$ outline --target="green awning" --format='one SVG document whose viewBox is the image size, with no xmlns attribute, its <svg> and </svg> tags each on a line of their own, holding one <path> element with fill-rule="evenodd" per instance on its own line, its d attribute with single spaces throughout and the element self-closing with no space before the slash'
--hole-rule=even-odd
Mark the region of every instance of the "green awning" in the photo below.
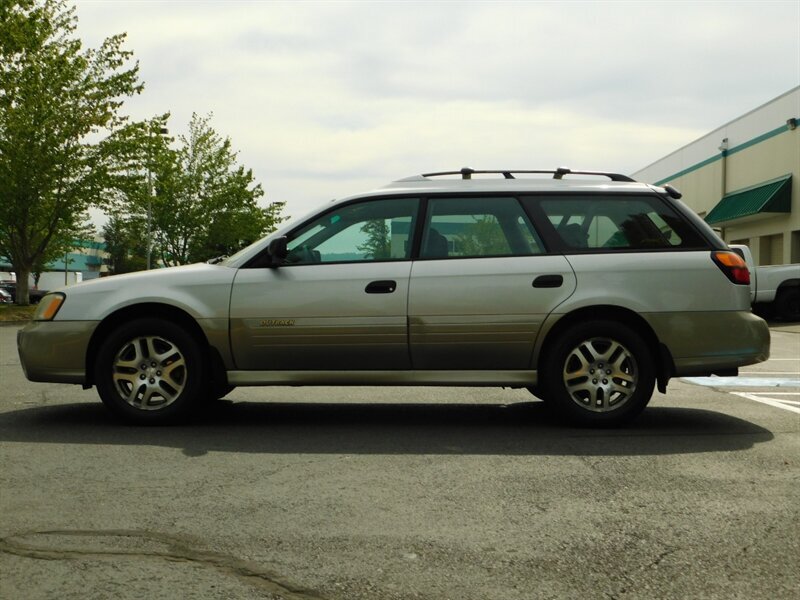
<svg viewBox="0 0 800 600">
<path fill-rule="evenodd" d="M 710 224 L 718 224 L 755 216 L 771 216 L 770 213 L 789 213 L 791 209 L 791 174 L 754 186 L 726 194 L 704 219 Z"/>
</svg>

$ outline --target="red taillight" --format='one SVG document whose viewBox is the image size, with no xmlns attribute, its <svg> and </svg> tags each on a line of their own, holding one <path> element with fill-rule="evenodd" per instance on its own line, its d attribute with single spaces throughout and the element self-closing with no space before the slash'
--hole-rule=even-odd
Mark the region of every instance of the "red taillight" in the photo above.
<svg viewBox="0 0 800 600">
<path fill-rule="evenodd" d="M 745 285 L 750 285 L 750 273 L 744 260 L 737 254 L 731 251 L 716 251 L 711 253 L 711 258 L 727 277 L 731 281 L 736 284 Z"/>
</svg>

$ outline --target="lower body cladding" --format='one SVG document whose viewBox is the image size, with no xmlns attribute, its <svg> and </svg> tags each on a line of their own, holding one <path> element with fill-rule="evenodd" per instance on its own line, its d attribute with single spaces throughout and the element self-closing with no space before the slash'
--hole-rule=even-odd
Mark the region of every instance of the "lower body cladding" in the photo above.
<svg viewBox="0 0 800 600">
<path fill-rule="evenodd" d="M 673 376 L 734 374 L 739 367 L 765 361 L 769 358 L 770 342 L 769 328 L 764 320 L 748 311 L 728 311 L 724 312 L 659 313 L 648 313 L 641 315 L 648 321 L 661 344 L 669 350 L 674 366 Z"/>
<path fill-rule="evenodd" d="M 668 362 L 664 369 L 666 378 L 678 376 L 701 375 L 734 375 L 739 367 L 764 361 L 769 357 L 770 336 L 768 326 L 764 320 L 748 311 L 647 313 L 641 315 L 651 327 L 662 347 L 667 350 L 666 357 L 654 357 Z M 423 369 L 369 370 L 234 370 L 228 372 L 228 382 L 235 386 L 278 385 L 372 385 L 495 386 L 524 387 L 537 385 L 539 379 L 536 367 L 542 357 L 538 355 L 531 369 L 495 370 L 445 370 Z M 541 345 L 541 340 L 537 340 L 537 352 Z"/>
<path fill-rule="evenodd" d="M 86 383 L 86 357 L 91 338 L 99 323 L 98 321 L 33 321 L 17 332 L 17 346 L 22 367 L 26 376 L 30 381 L 81 384 Z"/>
<path fill-rule="evenodd" d="M 298 386 L 307 385 L 348 385 L 361 386 L 380 385 L 439 386 L 525 387 L 537 384 L 537 372 L 530 370 L 491 370 L 373 370 L 369 371 L 343 370 L 329 371 L 310 370 L 306 371 L 228 371 L 228 383 L 233 386 L 290 385 Z"/>
<path fill-rule="evenodd" d="M 762 319 L 746 311 L 715 312 L 648 313 L 642 314 L 663 346 L 668 349 L 673 368 L 669 376 L 729 374 L 739 367 L 763 361 L 769 357 L 769 329 Z M 505 386 L 516 387 L 537 385 L 537 369 L 489 370 L 421 370 L 407 369 L 385 370 L 234 370 L 223 319 L 215 319 L 212 327 L 203 327 L 210 343 L 219 350 L 230 385 L 430 385 L 453 386 Z M 27 378 L 32 381 L 86 384 L 88 380 L 86 371 L 87 355 L 91 338 L 99 324 L 95 321 L 50 321 L 31 323 L 18 332 L 18 348 L 21 362 Z"/>
<path fill-rule="evenodd" d="M 89 387 L 92 382 L 88 372 L 90 346 L 102 340 L 92 339 L 105 337 L 104 331 L 98 331 L 101 321 L 55 321 L 33 321 L 17 332 L 17 344 L 21 365 L 28 380 L 35 382 L 49 382 L 79 384 Z M 228 344 L 228 319 L 204 319 L 199 321 L 203 334 L 217 353 L 224 367 L 232 367 L 232 359 Z"/>
</svg>

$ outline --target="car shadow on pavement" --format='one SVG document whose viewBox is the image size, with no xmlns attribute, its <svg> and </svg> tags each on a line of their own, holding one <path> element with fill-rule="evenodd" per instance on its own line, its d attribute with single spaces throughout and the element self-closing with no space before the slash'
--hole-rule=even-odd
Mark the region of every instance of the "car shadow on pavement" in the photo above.
<svg viewBox="0 0 800 600">
<path fill-rule="evenodd" d="M 564 426 L 552 418 L 542 402 L 524 402 L 502 405 L 462 404 L 270 403 L 220 401 L 211 403 L 187 424 L 168 427 L 137 427 L 117 423 L 99 402 L 40 406 L 0 414 L 0 442 L 150 446 L 179 448 L 188 456 L 199 456 L 212 452 L 232 452 L 274 454 L 526 455 L 635 456 L 740 451 L 774 439 L 771 432 L 751 423 L 725 414 L 700 409 L 669 407 L 650 407 L 630 426 L 617 429 L 583 429 Z"/>
</svg>

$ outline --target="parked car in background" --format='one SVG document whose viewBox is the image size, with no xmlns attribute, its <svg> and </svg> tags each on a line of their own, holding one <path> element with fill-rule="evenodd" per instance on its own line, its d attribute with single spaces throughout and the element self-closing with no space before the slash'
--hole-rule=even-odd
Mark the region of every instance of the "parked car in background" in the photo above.
<svg viewBox="0 0 800 600">
<path fill-rule="evenodd" d="M 13 303 L 13 299 L 10 293 L 5 290 L 6 289 L 0 288 L 0 303 Z"/>
<path fill-rule="evenodd" d="M 745 260 L 751 275 L 750 289 L 751 301 L 756 310 L 785 321 L 800 321 L 800 264 L 777 265 L 767 266 L 756 266 L 750 248 L 745 245 L 731 245 L 730 247 Z"/>
<path fill-rule="evenodd" d="M 766 322 L 751 312 L 747 265 L 696 214 L 680 202 L 677 190 L 647 185 L 615 173 L 575 172 L 563 168 L 550 171 L 455 171 L 407 177 L 380 189 L 323 205 L 319 211 L 218 262 L 121 275 L 66 287 L 44 297 L 31 323 L 17 334 L 21 363 L 29 380 L 96 386 L 103 402 L 119 417 L 134 423 L 169 423 L 186 417 L 204 400 L 222 397 L 235 386 L 282 385 L 378 385 L 489 386 L 527 388 L 570 422 L 586 425 L 621 425 L 643 411 L 656 387 L 664 393 L 671 377 L 691 375 L 735 375 L 740 367 L 768 359 L 770 338 Z"/>
<path fill-rule="evenodd" d="M 34 286 L 29 287 L 29 302 L 32 304 L 38 304 L 45 295 L 49 293 L 49 290 L 39 290 Z M 4 280 L 0 282 L 0 289 L 2 289 L 10 295 L 12 299 L 12 303 L 16 301 L 16 295 L 17 285 L 15 281 Z"/>
</svg>

